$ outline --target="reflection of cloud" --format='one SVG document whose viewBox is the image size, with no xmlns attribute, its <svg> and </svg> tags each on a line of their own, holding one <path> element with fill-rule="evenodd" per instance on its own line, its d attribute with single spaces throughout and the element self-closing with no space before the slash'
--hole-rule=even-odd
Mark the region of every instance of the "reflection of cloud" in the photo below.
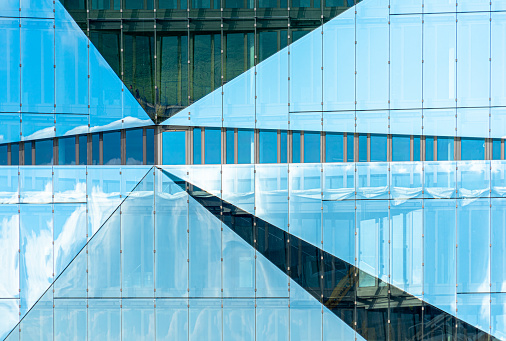
<svg viewBox="0 0 506 341">
<path fill-rule="evenodd" d="M 43 139 L 50 138 L 54 137 L 54 126 L 49 126 L 51 127 L 47 127 L 35 132 L 30 135 L 26 136 L 24 136 L 23 140 L 30 140 Z"/>
<path fill-rule="evenodd" d="M 90 128 L 90 132 L 104 131 L 109 130 L 115 130 L 122 129 L 124 125 L 129 127 L 142 126 L 152 125 L 152 121 L 150 119 L 144 120 L 134 117 L 128 116 L 121 119 L 108 123 L 104 125 L 94 126 Z"/>
<path fill-rule="evenodd" d="M 22 201 L 24 203 L 52 203 L 52 178 L 47 178 L 44 186 L 42 190 L 21 191 L 21 195 Z"/>
<path fill-rule="evenodd" d="M 9 300 L 0 300 L 0 316 L 3 318 L 0 318 L 0 339 L 3 339 L 11 330 L 15 326 L 18 321 L 19 316 L 18 313 L 19 310 L 18 305 L 18 300 L 11 299 Z"/>
<path fill-rule="evenodd" d="M 19 280 L 18 271 L 19 267 L 18 260 L 19 230 L 19 216 L 17 213 L 10 216 L 5 216 L 0 222 L 0 280 L 0 298 L 12 298 L 18 296 Z M 1 334 L 1 324 L 0 326 L 0 336 Z"/>
<path fill-rule="evenodd" d="M 56 192 L 55 190 L 54 197 L 54 202 L 86 202 L 86 182 L 82 178 L 83 182 L 77 182 L 73 188 Z M 76 181 L 80 181 L 77 178 Z"/>
</svg>

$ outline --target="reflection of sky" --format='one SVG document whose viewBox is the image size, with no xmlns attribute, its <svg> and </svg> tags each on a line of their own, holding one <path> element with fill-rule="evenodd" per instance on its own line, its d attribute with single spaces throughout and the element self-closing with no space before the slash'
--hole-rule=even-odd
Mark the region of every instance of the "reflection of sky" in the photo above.
<svg viewBox="0 0 506 341">
<path fill-rule="evenodd" d="M 17 207 L 13 206 L 16 213 L 8 214 L 2 214 L 0 224 L 0 298 L 11 298 L 18 297 L 19 281 L 19 263 L 18 259 L 19 231 L 19 216 L 17 213 Z"/>
</svg>

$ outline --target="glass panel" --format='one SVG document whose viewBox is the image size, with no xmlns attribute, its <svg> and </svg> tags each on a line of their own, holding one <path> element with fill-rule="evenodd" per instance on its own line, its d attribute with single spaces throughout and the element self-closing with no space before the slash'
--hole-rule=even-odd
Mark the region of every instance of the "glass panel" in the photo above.
<svg viewBox="0 0 506 341">
<path fill-rule="evenodd" d="M 426 162 L 424 165 L 424 198 L 451 198 L 455 197 L 456 185 L 456 164 L 453 162 Z"/>
<path fill-rule="evenodd" d="M 20 168 L 20 201 L 23 203 L 52 203 L 52 167 L 38 167 L 24 167 Z"/>
<path fill-rule="evenodd" d="M 264 300 L 257 300 L 256 317 L 256 330 L 257 340 L 268 340 L 272 338 L 279 341 L 289 341 L 289 299 L 266 299 Z"/>
<path fill-rule="evenodd" d="M 204 131 L 205 133 L 205 164 L 221 164 L 221 129 L 206 128 Z"/>
<path fill-rule="evenodd" d="M 193 131 L 193 164 L 201 164 L 202 162 L 201 154 L 202 150 L 202 132 L 201 128 L 194 128 Z"/>
<path fill-rule="evenodd" d="M 462 320 L 470 324 L 471 325 L 465 325 L 461 322 L 459 323 L 457 331 L 458 335 L 468 339 L 481 340 L 489 338 L 487 334 L 490 330 L 491 323 L 490 318 L 490 294 L 457 294 L 457 308 L 458 310 L 457 317 Z"/>
<path fill-rule="evenodd" d="M 256 208 L 255 215 L 261 218 L 281 229 L 286 231 L 288 222 L 288 166 L 285 164 L 273 164 L 271 165 L 255 165 L 256 176 L 255 187 L 255 204 Z"/>
<path fill-rule="evenodd" d="M 119 299 L 101 299 L 99 300 L 89 300 L 88 305 L 89 305 L 88 312 L 88 338 L 91 339 L 112 341 L 121 339 L 121 303 Z"/>
<path fill-rule="evenodd" d="M 22 122 L 21 128 L 22 132 L 22 140 L 30 140 L 51 138 L 55 136 L 55 132 L 54 130 L 55 124 L 54 122 L 55 118 L 53 114 L 21 114 Z"/>
<path fill-rule="evenodd" d="M 224 227 L 222 234 L 222 254 L 223 260 L 222 264 L 223 276 L 223 297 L 255 297 L 255 249 L 235 233 L 228 228 Z M 252 231 L 252 221 L 244 221 L 245 227 Z M 240 223 L 236 222 L 233 227 L 241 228 Z M 246 339 L 249 336 L 245 335 Z"/>
<path fill-rule="evenodd" d="M 506 292 L 506 260 L 504 257 L 504 249 L 506 246 L 506 232 L 504 228 L 506 221 L 506 202 L 501 198 L 492 198 L 491 201 L 491 246 L 491 273 L 491 281 L 490 292 Z"/>
<path fill-rule="evenodd" d="M 255 70 L 252 68 L 227 83 L 223 87 L 223 126 L 226 127 L 251 128 L 255 126 Z M 253 50 L 253 46 L 252 45 L 248 51 Z M 230 61 L 228 58 L 229 64 L 226 66 L 230 68 Z M 232 35 L 228 34 L 228 39 Z"/>
<path fill-rule="evenodd" d="M 388 129 L 389 121 L 389 113 L 388 109 L 383 111 L 356 111 L 356 127 L 355 131 L 366 134 L 366 133 L 385 134 L 389 133 Z"/>
<path fill-rule="evenodd" d="M 337 112 L 323 112 L 323 131 L 331 132 L 336 131 L 336 132 L 347 131 L 355 131 L 355 116 L 356 116 L 354 111 L 339 111 Z"/>
<path fill-rule="evenodd" d="M 461 160 L 481 160 L 485 159 L 485 143 L 484 139 L 475 139 L 461 138 Z"/>
<path fill-rule="evenodd" d="M 506 124 L 506 109 L 497 107 L 498 108 L 492 107 L 490 110 L 490 137 L 495 138 L 502 138 L 506 136 L 506 132 L 504 128 Z M 506 16 L 505 19 L 506 21 Z M 506 30 L 506 25 L 505 28 Z"/>
<path fill-rule="evenodd" d="M 52 138 L 47 140 L 42 140 L 36 141 L 34 142 L 35 146 L 35 165 L 52 165 L 53 163 L 53 142 Z"/>
<path fill-rule="evenodd" d="M 491 100 L 490 104 L 493 106 L 504 106 L 506 103 L 506 66 L 501 62 L 506 56 L 506 52 L 503 47 L 506 42 L 506 13 L 502 12 L 492 12 L 491 15 Z M 495 1 L 492 7 L 502 7 L 503 10 L 506 9 L 506 4 L 496 4 Z M 504 128 L 500 128 L 501 132 L 499 135 L 504 135 Z M 499 137 L 501 136 L 495 135 L 493 137 Z M 491 125 L 493 130 L 494 125 Z"/>
<path fill-rule="evenodd" d="M 0 326 L 0 338 L 9 341 L 19 341 L 19 328 L 13 328 L 19 320 L 19 300 L 15 299 L 7 299 L 5 300 L 0 300 L 0 313 L 3 318 L 3 320 Z M 7 338 L 8 333 L 9 337 Z"/>
<path fill-rule="evenodd" d="M 148 341 L 155 339 L 155 313 L 153 300 L 143 299 L 135 299 L 131 300 L 122 300 L 122 308 L 121 312 L 122 318 L 122 336 L 121 340 L 140 340 L 140 339 Z"/>
<path fill-rule="evenodd" d="M 463 198 L 486 197 L 490 196 L 490 161 L 474 161 L 470 162 L 457 162 L 457 182 L 458 196 Z"/>
<path fill-rule="evenodd" d="M 371 142 L 370 153 L 370 161 L 373 162 L 383 162 L 387 161 L 387 136 L 385 135 L 371 135 L 370 138 Z"/>
<path fill-rule="evenodd" d="M 403 0 L 405 1 L 398 2 L 394 1 L 391 5 L 391 14 L 396 14 L 417 13 L 421 13 L 422 11 L 422 0 Z"/>
<path fill-rule="evenodd" d="M 356 196 L 357 199 L 388 199 L 389 181 L 389 165 L 386 163 L 363 163 L 361 164 L 356 164 L 357 177 Z"/>
<path fill-rule="evenodd" d="M 484 108 L 476 109 L 468 108 L 462 109 L 458 108 L 457 111 L 457 136 L 468 137 L 489 137 L 489 120 L 490 112 L 489 108 Z M 474 79 L 471 83 L 475 83 Z M 488 91 L 487 94 L 488 97 Z"/>
<path fill-rule="evenodd" d="M 82 340 L 87 338 L 87 299 L 59 299 L 54 301 L 54 340 L 62 341 L 74 339 L 75 340 Z"/>
<path fill-rule="evenodd" d="M 502 338 L 506 337 L 506 331 L 503 329 L 506 324 L 506 293 L 492 293 L 491 296 L 491 334 L 497 337 Z"/>
<path fill-rule="evenodd" d="M 91 237 L 102 225 L 109 217 L 118 206 L 120 204 L 121 184 L 120 168 L 97 166 L 94 167 L 90 166 L 87 169 L 88 173 L 87 178 L 87 187 L 89 218 L 89 237 Z"/>
<path fill-rule="evenodd" d="M 230 128 L 226 130 L 226 162 L 227 164 L 231 164 L 235 163 L 235 129 L 230 129 Z"/>
<path fill-rule="evenodd" d="M 322 304 L 316 300 L 307 292 L 296 283 L 291 280 L 290 307 L 290 340 L 294 341 L 311 340 L 317 340 L 322 339 Z"/>
<path fill-rule="evenodd" d="M 49 341 L 53 340 L 53 302 L 52 287 L 49 288 L 44 295 L 27 315 L 22 320 L 19 326 L 20 331 L 19 336 L 20 341 L 38 340 L 43 341 Z M 24 314 L 23 311 L 21 317 Z M 36 296 L 40 296 L 40 294 Z"/>
<path fill-rule="evenodd" d="M 161 341 L 184 340 L 188 340 L 188 300 L 174 299 L 156 299 L 156 340 Z"/>
<path fill-rule="evenodd" d="M 437 159 L 438 161 L 442 161 L 453 160 L 454 158 L 454 138 L 452 137 L 438 137 L 437 140 Z"/>
<path fill-rule="evenodd" d="M 76 139 L 73 135 L 72 137 L 62 138 L 58 138 L 58 165 L 75 165 L 75 158 L 76 154 L 75 141 Z"/>
<path fill-rule="evenodd" d="M 255 329 L 255 324 L 250 322 L 255 320 L 255 300 L 223 300 L 223 340 L 237 340 L 252 341 L 256 340 Z"/>
<path fill-rule="evenodd" d="M 167 131 L 162 133 L 163 149 L 163 164 L 186 164 L 186 131 Z M 196 158 L 200 159 L 200 153 L 197 155 L 194 154 L 194 162 Z M 194 148 L 194 150 L 201 146 L 197 144 Z M 200 133 L 198 136 L 200 137 Z"/>
<path fill-rule="evenodd" d="M 54 13 L 52 13 L 53 3 L 49 0 L 41 0 L 43 1 L 35 0 L 20 0 L 20 15 L 24 17 L 50 18 L 54 18 Z"/>
<path fill-rule="evenodd" d="M 0 234 L 2 237 L 0 241 L 1 254 L 0 273 L 0 294 L 1 298 L 19 298 L 19 256 L 19 222 L 18 205 L 0 205 Z M 9 304 L 3 305 L 0 299 L 0 311 L 8 309 Z M 0 325 L 0 334 L 6 333 L 5 327 L 2 322 Z M 19 318 L 18 314 L 15 319 Z"/>
<path fill-rule="evenodd" d="M 238 132 L 238 164 L 246 164 L 253 163 L 254 153 L 254 134 L 253 130 L 245 130 L 239 129 Z"/>
<path fill-rule="evenodd" d="M 19 202 L 18 193 L 19 184 L 18 173 L 18 167 L 9 167 L 5 166 L 7 167 L 3 167 L 2 171 L 0 175 L 0 203 L 5 204 L 11 204 Z"/>
<path fill-rule="evenodd" d="M 20 110 L 20 70 L 19 68 L 20 58 L 19 19 L 9 18 L 2 18 L 0 21 L 0 28 L 3 33 L 0 39 L 0 46 L 2 46 L 2 52 L 0 58 L 0 78 L 4 80 L 0 86 L 0 112 L 16 112 Z M 19 16 L 19 0 L 6 0 L 0 4 L 1 12 L 8 16 L 10 12 L 16 16 Z"/>
<path fill-rule="evenodd" d="M 455 136 L 456 132 L 456 109 L 423 109 L 423 135 L 448 136 Z"/>
<path fill-rule="evenodd" d="M 54 297 L 59 299 L 62 298 L 87 298 L 87 289 L 88 285 L 87 278 L 87 259 L 86 248 L 79 250 L 73 250 L 77 254 L 54 282 Z M 71 249 L 76 247 L 78 245 L 71 245 Z M 84 243 L 86 240 L 86 235 L 84 235 Z M 62 245 L 64 250 L 66 245 Z M 57 251 L 61 252 L 61 249 Z M 84 223 L 86 222 L 84 218 Z"/>
<path fill-rule="evenodd" d="M 325 138 L 325 144 L 326 142 L 325 151 L 326 155 L 325 160 L 327 162 L 344 162 L 344 137 L 343 133 L 326 133 Z"/>
<path fill-rule="evenodd" d="M 301 146 L 300 139 L 301 141 L 301 136 L 300 132 L 298 132 L 294 131 L 293 133 L 292 131 L 292 162 L 295 163 L 300 163 L 301 161 Z"/>
<path fill-rule="evenodd" d="M 389 133 L 399 135 L 422 135 L 422 109 L 416 110 L 390 110 L 390 129 Z"/>
<path fill-rule="evenodd" d="M 111 132 L 103 133 L 103 165 L 121 165 L 121 134 L 118 130 L 118 132 Z"/>
<path fill-rule="evenodd" d="M 126 146 L 126 165 L 138 165 L 143 164 L 143 129 L 132 129 L 130 130 L 126 130 L 125 142 Z"/>
<path fill-rule="evenodd" d="M 323 249 L 335 256 L 351 264 L 355 264 L 355 202 L 352 200 L 348 201 L 332 200 L 323 200 Z M 331 193 L 327 193 L 327 196 L 331 196 Z"/>
<path fill-rule="evenodd" d="M 222 168 L 222 199 L 249 213 L 254 214 L 255 207 L 254 196 L 254 184 L 255 178 L 253 165 L 224 165 Z M 246 229 L 251 231 L 251 227 L 249 224 Z M 241 224 L 238 220 L 236 223 L 240 225 Z"/>
<path fill-rule="evenodd" d="M 267 131 L 263 130 L 259 132 L 259 145 L 260 155 L 259 157 L 260 163 L 276 163 L 278 159 L 277 158 L 277 131 Z"/>
<path fill-rule="evenodd" d="M 411 147 L 411 140 L 410 136 L 399 136 L 394 135 L 392 138 L 392 161 L 410 161 Z M 372 150 L 372 145 L 371 148 Z"/>
<path fill-rule="evenodd" d="M 201 340 L 218 341 L 222 340 L 222 316 L 221 301 L 214 299 L 189 299 L 189 340 L 194 341 Z"/>
<path fill-rule="evenodd" d="M 397 163 L 393 162 L 390 165 L 390 191 L 392 199 L 398 199 L 395 201 L 400 201 L 398 204 L 407 199 L 421 197 L 423 187 L 423 166 L 421 162 L 401 162 Z"/>
</svg>

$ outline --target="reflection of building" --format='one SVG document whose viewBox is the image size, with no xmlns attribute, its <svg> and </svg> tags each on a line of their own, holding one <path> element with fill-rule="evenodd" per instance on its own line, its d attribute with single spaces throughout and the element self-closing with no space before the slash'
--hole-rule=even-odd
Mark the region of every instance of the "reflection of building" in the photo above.
<svg viewBox="0 0 506 341">
<path fill-rule="evenodd" d="M 442 1 L 364 0 L 346 11 L 350 1 L 301 1 L 191 2 L 115 0 L 65 1 L 64 6 L 49 0 L 25 1 L 10 0 L 0 3 L 0 79 L 0 116 L 0 178 L 0 337 L 10 340 L 60 339 L 225 340 L 493 340 L 506 338 L 505 234 L 504 105 L 506 1 Z"/>
</svg>

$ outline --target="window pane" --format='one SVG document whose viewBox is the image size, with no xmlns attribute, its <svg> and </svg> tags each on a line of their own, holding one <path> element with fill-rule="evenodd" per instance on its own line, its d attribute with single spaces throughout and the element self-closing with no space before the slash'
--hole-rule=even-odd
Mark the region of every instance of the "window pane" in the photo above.
<svg viewBox="0 0 506 341">
<path fill-rule="evenodd" d="M 420 161 L 421 159 L 421 149 L 420 136 L 414 136 L 413 139 L 413 161 Z"/>
<path fill-rule="evenodd" d="M 259 131 L 260 153 L 260 163 L 277 163 L 277 131 Z"/>
<path fill-rule="evenodd" d="M 392 139 L 392 161 L 410 161 L 410 136 L 393 136 Z"/>
<path fill-rule="evenodd" d="M 367 136 L 368 135 L 363 134 L 359 135 L 359 162 L 367 162 Z"/>
<path fill-rule="evenodd" d="M 354 134 L 352 133 L 347 133 L 347 162 L 353 162 L 354 160 Z"/>
<path fill-rule="evenodd" d="M 8 145 L 6 144 L 0 146 L 0 165 L 7 165 L 8 161 Z"/>
<path fill-rule="evenodd" d="M 163 147 L 163 164 L 186 164 L 185 153 L 185 131 L 167 131 L 162 134 Z"/>
<path fill-rule="evenodd" d="M 79 137 L 79 164 L 82 165 L 86 165 L 87 163 L 87 135 L 82 135 L 80 136 Z"/>
<path fill-rule="evenodd" d="M 18 143 L 15 143 L 11 144 L 11 165 L 19 165 L 19 145 Z"/>
<path fill-rule="evenodd" d="M 118 132 L 111 132 L 103 133 L 103 165 L 121 165 L 121 134 L 118 130 Z"/>
<path fill-rule="evenodd" d="M 200 164 L 202 163 L 201 154 L 201 129 L 199 128 L 194 128 L 193 131 L 193 164 Z"/>
<path fill-rule="evenodd" d="M 320 132 L 314 133 L 304 132 L 304 163 L 311 163 L 320 162 Z"/>
<path fill-rule="evenodd" d="M 344 157 L 343 153 L 344 149 L 343 142 L 344 144 L 344 137 L 342 133 L 326 133 L 326 145 L 325 149 L 326 155 L 326 162 L 344 162 Z"/>
<path fill-rule="evenodd" d="M 35 141 L 35 164 L 38 165 L 52 165 L 53 161 L 53 141 L 52 139 L 49 139 L 45 140 Z"/>
<path fill-rule="evenodd" d="M 437 140 L 437 159 L 438 161 L 449 160 L 453 160 L 454 152 L 454 138 L 452 137 L 438 137 Z"/>
<path fill-rule="evenodd" d="M 434 138 L 431 136 L 427 136 L 425 140 L 425 160 L 428 161 L 433 161 L 434 159 Z"/>
<path fill-rule="evenodd" d="M 32 142 L 25 142 L 24 145 L 24 165 L 32 165 Z"/>
<path fill-rule="evenodd" d="M 293 132 L 292 135 L 292 162 L 295 163 L 300 163 L 300 148 L 301 150 L 300 143 L 300 132 Z"/>
<path fill-rule="evenodd" d="M 492 159 L 495 160 L 500 160 L 502 159 L 501 150 L 501 140 L 499 139 L 494 139 L 492 145 L 492 149 L 493 155 Z"/>
<path fill-rule="evenodd" d="M 280 131 L 280 163 L 287 163 L 287 157 L 288 153 L 287 146 L 287 133 L 286 131 L 282 131 L 281 133 Z"/>
<path fill-rule="evenodd" d="M 58 143 L 58 165 L 75 165 L 75 136 L 71 136 L 73 137 L 59 138 Z"/>
<path fill-rule="evenodd" d="M 385 135 L 371 135 L 371 160 L 369 161 L 376 162 L 387 161 L 387 136 Z M 409 151 L 408 153 L 408 158 L 409 156 Z"/>
<path fill-rule="evenodd" d="M 126 130 L 126 164 L 131 165 L 139 165 L 143 163 L 143 129 L 133 129 L 131 130 Z"/>
<path fill-rule="evenodd" d="M 253 163 L 254 149 L 254 134 L 252 130 L 238 130 L 238 164 L 244 164 Z"/>
<path fill-rule="evenodd" d="M 146 164 L 151 165 L 155 164 L 154 163 L 154 129 L 146 129 Z"/>
<path fill-rule="evenodd" d="M 235 142 L 235 138 L 234 129 L 227 129 L 226 134 L 226 163 L 229 164 L 234 164 L 235 160 L 234 149 Z"/>
<path fill-rule="evenodd" d="M 207 128 L 204 130 L 205 134 L 205 164 L 221 164 L 221 129 Z"/>
<path fill-rule="evenodd" d="M 473 139 L 461 138 L 461 160 L 484 160 L 485 152 L 485 143 L 484 139 Z M 439 154 L 438 159 L 439 161 Z"/>
<path fill-rule="evenodd" d="M 99 146 L 99 135 L 98 133 L 92 135 L 92 165 L 98 165 L 100 164 L 100 160 L 99 155 L 100 157 Z"/>
</svg>

